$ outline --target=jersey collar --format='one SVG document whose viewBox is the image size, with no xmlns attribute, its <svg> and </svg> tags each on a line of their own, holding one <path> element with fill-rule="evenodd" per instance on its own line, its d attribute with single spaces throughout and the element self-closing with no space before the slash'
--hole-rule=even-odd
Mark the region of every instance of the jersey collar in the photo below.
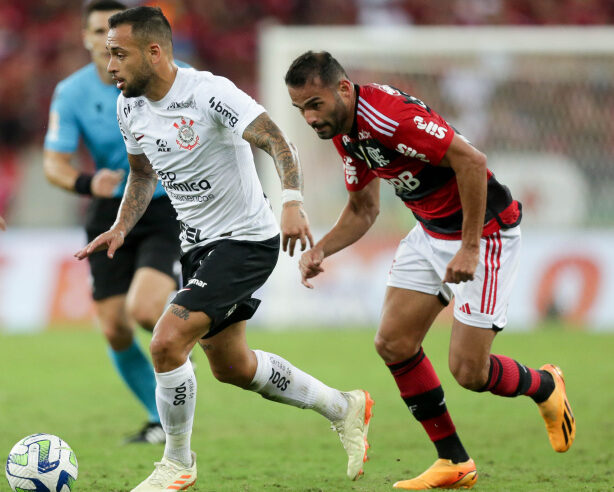
<svg viewBox="0 0 614 492">
<path fill-rule="evenodd" d="M 355 139 L 357 138 L 358 134 L 357 112 L 358 106 L 358 102 L 360 94 L 360 87 L 358 84 L 354 84 L 355 94 L 354 112 L 352 129 L 348 134 L 350 138 Z"/>
</svg>

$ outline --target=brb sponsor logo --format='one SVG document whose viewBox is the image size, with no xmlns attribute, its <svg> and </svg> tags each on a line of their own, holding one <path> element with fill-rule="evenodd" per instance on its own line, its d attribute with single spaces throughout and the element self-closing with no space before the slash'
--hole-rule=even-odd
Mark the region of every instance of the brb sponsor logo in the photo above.
<svg viewBox="0 0 614 492">
<path fill-rule="evenodd" d="M 238 117 L 235 111 L 228 106 L 224 103 L 218 100 L 216 101 L 215 97 L 211 97 L 209 101 L 210 107 L 218 113 L 220 113 L 223 118 L 227 118 L 229 125 L 234 128 L 238 121 Z"/>
<path fill-rule="evenodd" d="M 418 129 L 422 130 L 429 134 L 434 136 L 438 139 L 443 139 L 447 133 L 447 129 L 431 121 L 427 122 L 420 116 L 415 116 L 413 121 L 416 125 Z"/>
<path fill-rule="evenodd" d="M 423 162 L 428 163 L 430 162 L 428 158 L 424 154 L 419 152 L 411 147 L 406 145 L 402 143 L 399 143 L 395 150 L 401 154 L 406 157 L 417 159 Z"/>
<path fill-rule="evenodd" d="M 406 170 L 398 175 L 398 177 L 394 178 L 385 178 L 387 182 L 394 186 L 396 192 L 410 192 L 415 190 L 420 186 L 420 182 L 417 178 L 413 177 L 412 173 Z"/>
</svg>

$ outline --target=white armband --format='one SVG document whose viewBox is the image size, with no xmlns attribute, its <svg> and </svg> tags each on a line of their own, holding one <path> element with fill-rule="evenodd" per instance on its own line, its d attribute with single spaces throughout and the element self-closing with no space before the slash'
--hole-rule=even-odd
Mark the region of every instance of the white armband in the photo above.
<svg viewBox="0 0 614 492">
<path fill-rule="evenodd" d="M 293 189 L 283 189 L 282 192 L 281 196 L 282 204 L 283 204 L 290 201 L 296 201 L 303 202 L 303 197 L 301 191 Z"/>
</svg>

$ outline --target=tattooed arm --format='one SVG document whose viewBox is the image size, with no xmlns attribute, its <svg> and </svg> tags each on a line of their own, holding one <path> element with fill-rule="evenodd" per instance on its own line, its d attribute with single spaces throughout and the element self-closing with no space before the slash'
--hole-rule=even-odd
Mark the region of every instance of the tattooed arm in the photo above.
<svg viewBox="0 0 614 492">
<path fill-rule="evenodd" d="M 262 113 L 246 128 L 242 136 L 245 140 L 268 153 L 273 158 L 282 186 L 282 190 L 293 190 L 301 193 L 303 184 L 302 175 L 297 149 L 270 118 L 267 113 Z M 301 250 L 305 250 L 308 241 L 312 247 L 313 241 L 307 216 L 302 207 L 302 201 L 292 200 L 283 204 L 281 220 L 282 246 L 284 251 L 288 250 L 290 255 L 293 256 L 296 241 L 300 240 Z"/>
<path fill-rule="evenodd" d="M 95 252 L 107 248 L 107 257 L 112 258 L 116 250 L 122 246 L 125 237 L 132 229 L 144 213 L 152 198 L 157 182 L 157 176 L 145 154 L 134 155 L 128 153 L 128 158 L 130 166 L 130 172 L 118 213 L 116 221 L 108 231 L 100 235 L 74 255 L 81 260 Z"/>
</svg>

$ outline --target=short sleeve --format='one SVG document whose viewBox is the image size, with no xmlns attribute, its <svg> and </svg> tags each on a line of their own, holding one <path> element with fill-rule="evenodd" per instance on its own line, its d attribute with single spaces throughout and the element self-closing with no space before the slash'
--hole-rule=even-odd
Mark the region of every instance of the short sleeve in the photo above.
<svg viewBox="0 0 614 492">
<path fill-rule="evenodd" d="M 345 149 L 341 141 L 341 137 L 334 137 L 333 142 L 343 162 L 345 183 L 347 191 L 361 191 L 369 182 L 373 180 L 376 176 L 368 167 L 365 162 L 349 154 Z"/>
<path fill-rule="evenodd" d="M 144 151 L 140 146 L 137 141 L 129 130 L 127 119 L 124 113 L 124 106 L 122 102 L 123 98 L 120 96 L 117 100 L 117 119 L 120 131 L 124 140 L 125 146 L 128 154 L 138 155 L 144 153 Z"/>
<path fill-rule="evenodd" d="M 73 105 L 77 98 L 73 97 L 68 97 L 65 84 L 61 83 L 55 89 L 50 107 L 48 127 L 44 142 L 44 149 L 60 152 L 75 152 L 79 143 L 80 132 L 78 123 Z"/>
<path fill-rule="evenodd" d="M 229 80 L 223 77 L 215 76 L 208 96 L 209 98 L 205 106 L 205 110 L 209 117 L 216 123 L 227 128 L 238 136 L 242 136 L 247 126 L 254 121 L 255 118 L 266 111 L 264 107 L 257 103 L 254 99 L 238 88 Z"/>
<path fill-rule="evenodd" d="M 423 154 L 425 160 L 434 165 L 439 164 L 449 148 L 455 133 L 451 126 L 438 114 L 418 104 L 407 104 L 395 115 L 398 119 L 399 125 L 390 139 L 389 146 L 403 153 L 408 152 L 412 154 Z"/>
</svg>

